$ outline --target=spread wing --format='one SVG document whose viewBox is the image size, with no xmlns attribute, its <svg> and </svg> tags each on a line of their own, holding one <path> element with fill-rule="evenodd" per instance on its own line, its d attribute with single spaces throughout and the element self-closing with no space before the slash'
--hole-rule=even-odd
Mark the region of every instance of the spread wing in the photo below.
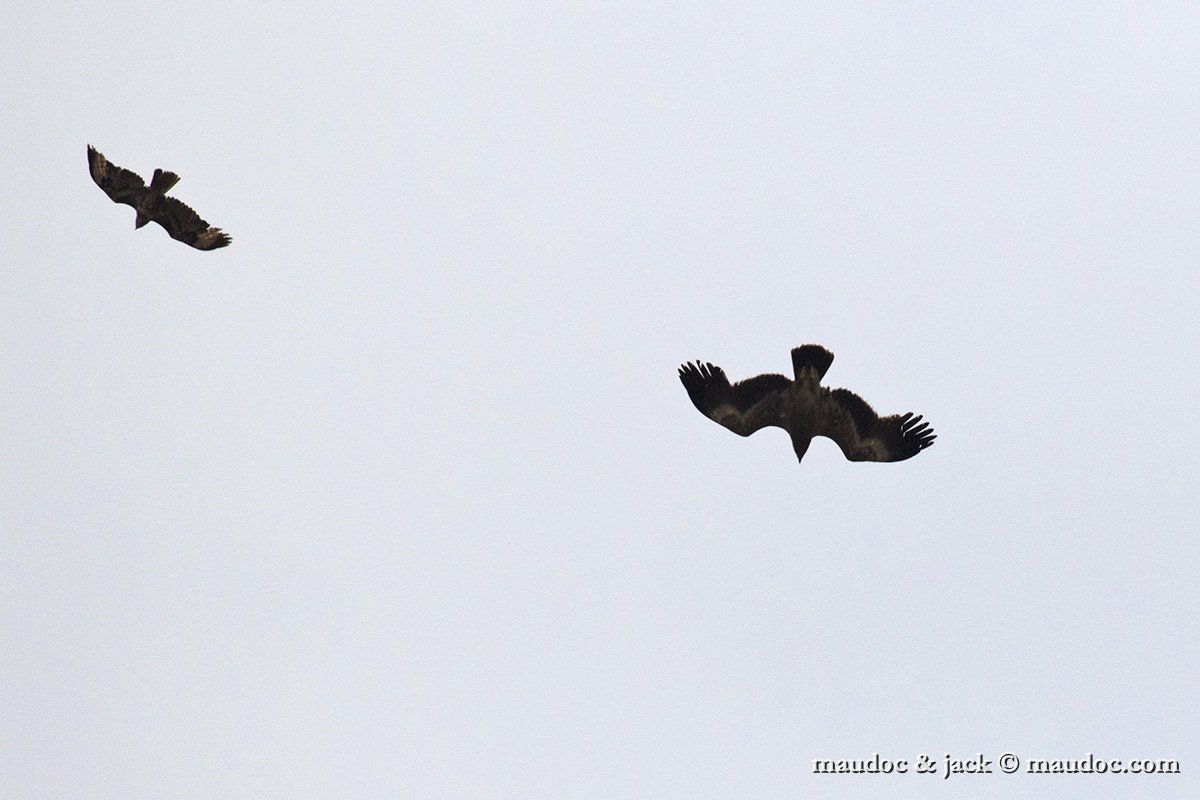
<svg viewBox="0 0 1200 800">
<path fill-rule="evenodd" d="M 928 422 L 921 422 L 922 417 L 909 413 L 880 418 L 862 398 L 846 389 L 835 389 L 830 392 L 830 401 L 819 434 L 835 440 L 848 460 L 889 462 L 908 459 L 931 445 L 936 437 Z"/>
<path fill-rule="evenodd" d="M 219 229 L 211 226 L 186 204 L 172 197 L 163 197 L 163 202 L 157 206 L 156 213 L 150 218 L 163 227 L 172 238 L 186 243 L 198 249 L 209 250 L 227 246 L 231 241 L 231 237 Z"/>
<path fill-rule="evenodd" d="M 780 374 L 764 374 L 731 385 L 722 369 L 709 363 L 698 362 L 694 364 L 689 362 L 679 368 L 679 377 L 694 404 L 703 414 L 741 436 L 747 436 L 766 426 L 784 427 L 778 408 L 780 392 L 791 384 L 790 380 Z"/>
<path fill-rule="evenodd" d="M 114 202 L 121 203 L 136 207 L 137 201 L 146 190 L 144 180 L 134 172 L 114 165 L 93 147 L 89 145 L 87 150 L 90 174 L 94 181 Z"/>
</svg>

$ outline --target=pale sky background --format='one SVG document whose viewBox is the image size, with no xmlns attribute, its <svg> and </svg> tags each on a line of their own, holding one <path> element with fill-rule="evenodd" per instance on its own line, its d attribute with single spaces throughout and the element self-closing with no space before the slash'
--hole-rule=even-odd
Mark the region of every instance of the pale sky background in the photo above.
<svg viewBox="0 0 1200 800">
<path fill-rule="evenodd" d="M 1179 798 L 1200 792 L 1200 662 L 1196 479 L 1200 281 L 1200 8 L 1194 3 L 1038 3 L 380 3 L 60 3 L 12 5 L 0 30 L 0 124 L 3 137 L 0 496 L 0 796 L 7 798 L 684 798 Z M 675 376 L 681 361 L 709 359 L 736 378 L 790 370 L 789 348 L 812 341 L 837 354 L 826 382 L 856 390 L 882 413 L 923 412 L 940 435 L 935 447 L 902 464 L 850 464 L 830 440 L 817 440 L 800 466 L 781 430 L 741 439 L 698 414 Z M 1033 758 L 1179 759 L 1182 775 L 814 776 L 812 759 L 998 754 Z M 183 177 L 173 193 L 235 238 L 225 251 L 196 252 L 106 198 L 87 176 L 86 144 L 147 178 L 159 166 Z"/>
</svg>

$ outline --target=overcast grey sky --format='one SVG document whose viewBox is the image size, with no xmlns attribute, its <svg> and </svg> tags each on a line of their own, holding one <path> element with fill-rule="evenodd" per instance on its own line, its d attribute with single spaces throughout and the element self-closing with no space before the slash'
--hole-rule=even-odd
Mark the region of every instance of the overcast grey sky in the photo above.
<svg viewBox="0 0 1200 800">
<path fill-rule="evenodd" d="M 2 124 L 0 430 L 0 796 L 15 798 L 900 798 L 1185 797 L 1200 789 L 1196 472 L 1200 176 L 1200 11 L 1194 3 L 482 3 L 60 3 L 14 5 L 0 30 Z M 883 413 L 923 412 L 938 432 L 937 446 L 902 464 L 852 464 L 821 438 L 799 466 L 781 430 L 741 439 L 697 414 L 675 376 L 683 360 L 713 360 L 734 378 L 789 369 L 789 348 L 812 341 L 837 354 L 826 382 L 854 389 Z M 813 759 L 1000 756 L 1180 760 L 1181 775 L 814 776 Z M 108 200 L 87 176 L 86 144 L 145 177 L 160 166 L 183 177 L 173 193 L 235 238 L 227 250 L 196 252 Z"/>
</svg>

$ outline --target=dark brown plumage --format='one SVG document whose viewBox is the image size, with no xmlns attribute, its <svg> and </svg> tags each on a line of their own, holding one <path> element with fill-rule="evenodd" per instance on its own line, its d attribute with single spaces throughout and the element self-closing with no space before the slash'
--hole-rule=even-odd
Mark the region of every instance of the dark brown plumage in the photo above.
<svg viewBox="0 0 1200 800">
<path fill-rule="evenodd" d="M 802 459 L 814 436 L 826 436 L 837 443 L 848 460 L 855 461 L 898 461 L 910 458 L 931 445 L 936 437 L 928 423 L 911 413 L 881 417 L 859 396 L 845 389 L 830 389 L 819 385 L 835 356 L 820 345 L 805 345 L 792 350 L 794 381 L 778 374 L 764 374 L 731 385 L 722 369 L 709 363 L 688 363 L 679 367 L 679 377 L 695 406 L 705 415 L 741 436 L 747 436 L 766 426 L 780 427 L 789 432 L 798 460 Z"/>
<path fill-rule="evenodd" d="M 155 169 L 148 188 L 140 176 L 133 172 L 114 165 L 93 147 L 89 145 L 87 150 L 90 174 L 95 182 L 114 202 L 127 204 L 136 210 L 135 228 L 139 228 L 152 221 L 162 226 L 172 238 L 203 251 L 228 246 L 232 237 L 202 219 L 196 212 L 179 200 L 165 195 L 180 179 L 175 173 Z"/>
</svg>

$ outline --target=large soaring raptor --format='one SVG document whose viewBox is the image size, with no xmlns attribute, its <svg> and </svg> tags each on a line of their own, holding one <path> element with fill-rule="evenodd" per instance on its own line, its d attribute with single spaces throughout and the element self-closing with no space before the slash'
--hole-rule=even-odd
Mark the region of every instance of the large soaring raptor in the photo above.
<svg viewBox="0 0 1200 800">
<path fill-rule="evenodd" d="M 114 165 L 93 147 L 89 145 L 87 150 L 90 174 L 97 185 L 115 202 L 130 205 L 136 210 L 135 228 L 139 228 L 151 221 L 158 223 L 175 239 L 201 250 L 211 250 L 230 244 L 231 237 L 202 219 L 196 212 L 179 200 L 165 195 L 179 180 L 179 176 L 171 172 L 155 169 L 149 186 L 134 172 Z"/>
<path fill-rule="evenodd" d="M 859 396 L 845 389 L 829 389 L 819 384 L 834 359 L 833 354 L 822 346 L 809 344 L 791 350 L 795 381 L 778 374 L 764 374 L 731 385 L 722 369 L 709 363 L 688 363 L 679 367 L 679 377 L 696 407 L 705 415 L 741 436 L 748 436 L 766 426 L 781 427 L 789 433 L 798 460 L 802 460 L 814 436 L 826 436 L 837 443 L 848 460 L 855 461 L 898 461 L 910 458 L 931 445 L 936 437 L 928 423 L 910 413 L 881 417 Z"/>
</svg>

